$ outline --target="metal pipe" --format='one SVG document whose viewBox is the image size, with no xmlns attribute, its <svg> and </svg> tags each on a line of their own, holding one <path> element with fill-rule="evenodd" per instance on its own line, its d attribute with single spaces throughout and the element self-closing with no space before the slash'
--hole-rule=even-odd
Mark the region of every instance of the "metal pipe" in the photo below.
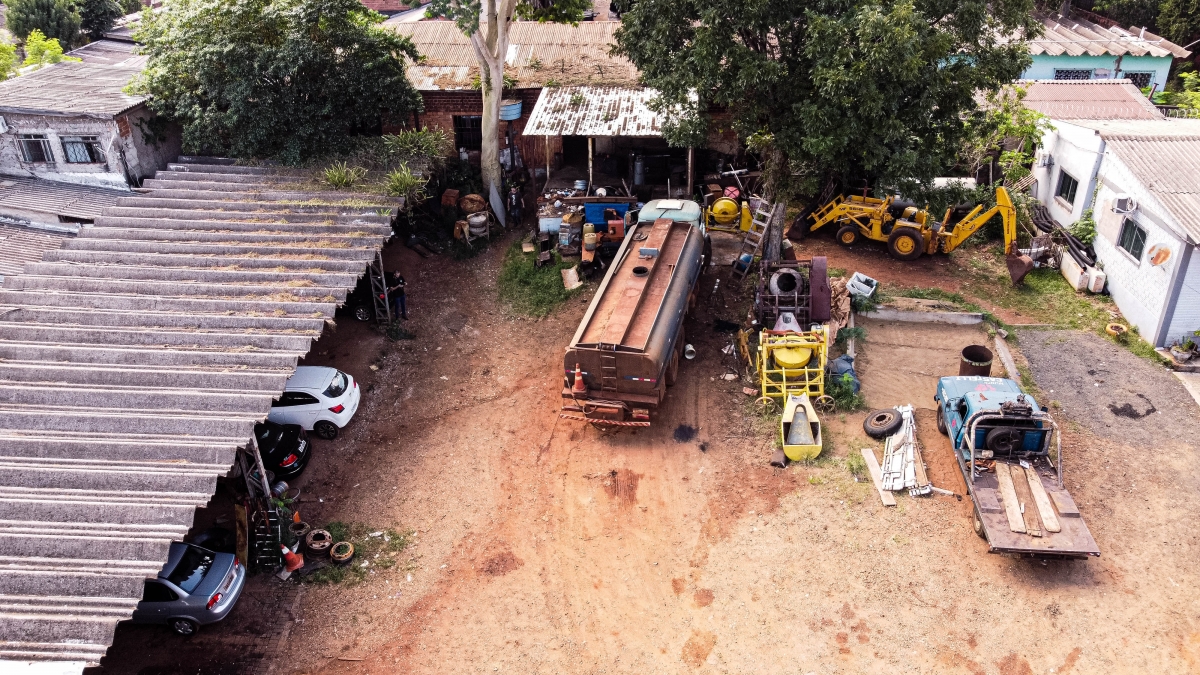
<svg viewBox="0 0 1200 675">
<path fill-rule="evenodd" d="M 594 138 L 589 136 L 588 141 L 588 189 L 587 194 L 590 196 L 593 184 L 593 158 Z"/>
</svg>

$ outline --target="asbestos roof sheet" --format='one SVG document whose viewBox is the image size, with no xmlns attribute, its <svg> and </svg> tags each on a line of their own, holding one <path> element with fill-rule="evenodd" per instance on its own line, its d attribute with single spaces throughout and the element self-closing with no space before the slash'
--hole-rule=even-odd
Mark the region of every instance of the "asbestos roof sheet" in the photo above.
<svg viewBox="0 0 1200 675">
<path fill-rule="evenodd" d="M 93 62 L 59 62 L 0 83 L 0 112 L 16 112 L 36 114 L 87 114 L 111 117 L 143 103 L 145 98 L 124 93 L 123 88 L 142 70 L 141 66 L 115 65 Z"/>
<path fill-rule="evenodd" d="M 516 79 L 519 88 L 539 88 L 551 83 L 559 85 L 611 85 L 634 86 L 638 80 L 638 71 L 628 59 L 608 53 L 615 42 L 614 34 L 620 22 L 582 22 L 577 26 L 520 21 L 511 24 L 509 48 L 506 57 L 506 72 Z M 384 24 L 413 41 L 422 57 L 421 62 L 409 66 L 409 78 L 419 90 L 426 91 L 470 89 L 479 71 L 476 56 L 468 40 L 452 21 L 419 21 Z"/>
<path fill-rule="evenodd" d="M 1125 29 L 1116 26 L 1109 28 L 1080 17 L 1064 17 L 1060 15 L 1041 15 L 1040 19 L 1045 29 L 1042 36 L 1029 41 L 1030 53 L 1034 55 L 1104 55 L 1119 56 L 1123 55 L 1185 58 L 1192 53 L 1166 39 L 1140 28 Z"/>
<path fill-rule="evenodd" d="M 1165 116 L 1127 79 L 1112 80 L 1060 81 L 1049 80 L 1025 81 L 1017 83 L 1027 91 L 1023 102 L 1029 108 L 1044 114 L 1053 119 L 1066 120 L 1162 120 Z"/>
<path fill-rule="evenodd" d="M 646 88 L 576 86 L 548 88 L 542 90 L 523 132 L 527 136 L 555 136 L 559 135 L 656 137 L 661 135 L 662 126 L 660 115 L 649 108 L 648 103 L 658 95 L 657 90 Z"/>
<path fill-rule="evenodd" d="M 57 232 L 33 228 L 23 225 L 0 223 L 0 282 L 6 276 L 19 273 L 27 263 L 41 260 L 43 253 L 59 247 L 70 235 L 65 232 Z"/>
<path fill-rule="evenodd" d="M 219 477 L 229 473 L 238 448 L 248 444 L 254 424 L 264 418 L 289 377 L 392 232 L 390 222 L 401 200 L 360 194 L 303 191 L 294 171 L 223 164 L 191 157 L 144 183 L 151 192 L 123 197 L 75 236 L 47 249 L 0 285 L 0 672 L 9 672 L 2 661 L 98 662 L 111 642 L 117 622 L 129 618 L 141 597 L 144 579 L 156 576 L 166 560 L 170 543 L 184 538 L 198 508 L 209 503 Z"/>
<path fill-rule="evenodd" d="M 136 45 L 131 42 L 108 39 L 101 39 L 69 52 L 69 56 L 80 58 L 85 63 L 131 67 L 140 69 L 145 67 L 148 57 L 136 53 Z"/>
<path fill-rule="evenodd" d="M 92 220 L 99 216 L 104 208 L 115 205 L 120 198 L 130 196 L 128 191 L 87 186 L 33 178 L 0 176 L 0 216 L 9 215 L 5 210 L 10 210 L 14 215 L 31 212 L 39 212 L 55 216 L 64 216 L 68 218 Z"/>
</svg>

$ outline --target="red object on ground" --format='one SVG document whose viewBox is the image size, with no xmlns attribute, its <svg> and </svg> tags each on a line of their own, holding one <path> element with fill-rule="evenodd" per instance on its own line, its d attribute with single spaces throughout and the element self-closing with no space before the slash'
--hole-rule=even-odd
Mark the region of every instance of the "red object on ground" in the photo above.
<svg viewBox="0 0 1200 675">
<path fill-rule="evenodd" d="M 305 563 L 302 555 L 292 552 L 288 547 L 281 545 L 285 563 L 285 567 L 288 572 L 292 572 L 304 566 Z"/>
</svg>

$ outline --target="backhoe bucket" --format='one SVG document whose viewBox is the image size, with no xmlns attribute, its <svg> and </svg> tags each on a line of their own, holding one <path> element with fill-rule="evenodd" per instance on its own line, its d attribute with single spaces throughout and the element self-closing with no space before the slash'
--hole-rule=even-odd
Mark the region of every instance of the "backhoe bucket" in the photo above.
<svg viewBox="0 0 1200 675">
<path fill-rule="evenodd" d="M 1013 253 L 1006 255 L 1006 265 L 1010 274 L 1013 286 L 1017 286 L 1021 284 L 1024 278 L 1034 267 L 1034 262 L 1030 256 Z"/>
</svg>

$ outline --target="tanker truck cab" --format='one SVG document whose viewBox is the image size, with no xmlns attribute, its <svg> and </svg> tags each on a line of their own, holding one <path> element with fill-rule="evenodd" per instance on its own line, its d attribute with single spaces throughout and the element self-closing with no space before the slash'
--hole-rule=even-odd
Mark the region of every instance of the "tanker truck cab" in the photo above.
<svg viewBox="0 0 1200 675">
<path fill-rule="evenodd" d="M 592 423 L 621 426 L 649 426 L 651 411 L 659 406 L 676 379 L 685 344 L 684 318 L 692 303 L 708 246 L 699 204 L 683 200 L 656 200 L 646 203 L 634 218 L 578 329 L 567 348 L 563 363 L 562 418 Z"/>
</svg>

